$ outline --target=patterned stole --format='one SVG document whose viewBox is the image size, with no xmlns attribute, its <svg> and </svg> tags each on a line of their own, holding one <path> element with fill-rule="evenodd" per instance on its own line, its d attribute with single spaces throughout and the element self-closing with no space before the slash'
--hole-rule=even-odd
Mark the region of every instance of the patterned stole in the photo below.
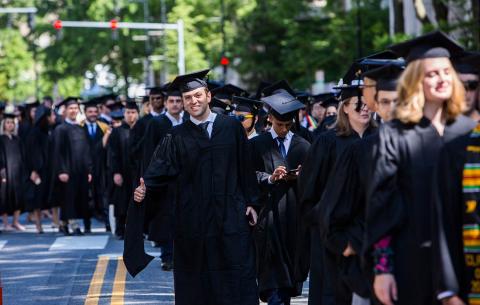
<svg viewBox="0 0 480 305">
<path fill-rule="evenodd" d="M 467 150 L 467 156 L 463 171 L 463 195 L 465 206 L 463 217 L 463 239 L 465 260 L 467 269 L 467 277 L 470 283 L 469 300 L 469 305 L 480 305 L 480 209 L 477 207 L 480 200 L 480 124 L 471 132 Z"/>
</svg>

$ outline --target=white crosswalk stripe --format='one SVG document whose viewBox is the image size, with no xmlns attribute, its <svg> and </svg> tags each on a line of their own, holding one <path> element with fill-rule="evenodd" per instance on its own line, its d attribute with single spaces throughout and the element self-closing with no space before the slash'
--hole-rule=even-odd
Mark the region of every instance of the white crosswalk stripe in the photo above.
<svg viewBox="0 0 480 305">
<path fill-rule="evenodd" d="M 51 245 L 49 251 L 60 250 L 88 250 L 103 249 L 106 247 L 109 237 L 108 235 L 101 235 L 99 236 L 68 236 L 60 237 L 56 238 L 55 242 Z"/>
</svg>

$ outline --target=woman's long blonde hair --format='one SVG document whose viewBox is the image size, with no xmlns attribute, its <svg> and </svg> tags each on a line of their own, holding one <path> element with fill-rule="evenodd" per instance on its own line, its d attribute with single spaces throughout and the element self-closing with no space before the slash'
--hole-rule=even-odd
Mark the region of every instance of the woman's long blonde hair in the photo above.
<svg viewBox="0 0 480 305">
<path fill-rule="evenodd" d="M 407 124 L 415 124 L 419 122 L 423 116 L 423 110 L 425 102 L 422 82 L 425 76 L 424 69 L 424 60 L 420 59 L 409 63 L 399 80 L 397 88 L 398 96 L 398 101 L 393 113 L 393 117 Z M 453 77 L 453 88 L 451 98 L 443 104 L 443 116 L 448 121 L 452 121 L 465 110 L 465 90 L 457 74 L 454 69 L 450 64 Z"/>
</svg>

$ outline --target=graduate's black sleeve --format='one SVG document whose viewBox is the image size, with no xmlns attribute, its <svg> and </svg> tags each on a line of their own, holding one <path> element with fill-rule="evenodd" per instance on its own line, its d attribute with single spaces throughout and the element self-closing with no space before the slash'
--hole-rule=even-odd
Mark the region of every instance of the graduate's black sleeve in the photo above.
<svg viewBox="0 0 480 305">
<path fill-rule="evenodd" d="M 122 173 L 121 155 L 122 153 L 119 141 L 120 135 L 119 129 L 117 128 L 112 130 L 112 133 L 109 139 L 107 147 L 108 151 L 109 160 L 109 164 L 111 171 L 112 174 Z"/>
<path fill-rule="evenodd" d="M 367 253 L 376 242 L 392 233 L 396 228 L 400 226 L 405 216 L 404 206 L 398 185 L 397 174 L 401 165 L 400 146 L 399 140 L 400 136 L 395 129 L 387 124 L 380 126 L 379 137 L 378 152 L 375 157 L 373 164 L 373 173 L 372 178 L 367 195 L 367 200 L 365 236 L 364 252 Z"/>
<path fill-rule="evenodd" d="M 153 155 L 152 159 L 143 176 L 147 190 L 147 193 L 153 191 L 159 191 L 178 176 L 181 164 L 179 162 L 178 157 L 180 147 L 175 143 L 175 139 L 173 135 L 169 134 L 163 138 L 162 143 L 158 146 Z"/>
<path fill-rule="evenodd" d="M 454 141 L 455 143 L 447 144 L 440 152 L 438 163 L 434 177 L 433 194 L 433 225 L 432 230 L 433 268 L 434 287 L 437 294 L 447 291 L 454 293 L 464 298 L 460 290 L 460 277 L 464 274 L 463 261 L 462 219 L 464 206 L 462 190 L 463 165 L 465 164 L 466 139 L 459 138 Z M 457 143 L 459 144 L 457 149 L 452 149 Z"/>
<path fill-rule="evenodd" d="M 314 206 L 318 203 L 328 181 L 328 177 L 334 164 L 334 159 L 333 152 L 335 148 L 335 136 L 332 132 L 318 137 L 309 149 L 298 178 L 299 202 L 298 206 L 299 210 L 298 213 L 301 223 L 307 225 L 311 225 L 317 221 L 316 217 L 312 214 Z"/>
<path fill-rule="evenodd" d="M 363 232 L 361 224 L 361 220 L 355 218 L 356 205 L 363 204 L 359 202 L 364 200 L 364 189 L 359 180 L 357 158 L 361 148 L 361 139 L 345 149 L 341 155 L 337 157 L 335 167 L 327 185 L 325 191 L 319 204 L 322 207 L 318 209 L 320 230 L 325 244 L 331 252 L 341 255 L 346 248 L 349 242 L 358 254 L 361 250 Z"/>
<path fill-rule="evenodd" d="M 64 173 L 69 174 L 70 170 L 69 168 L 67 150 L 66 152 L 67 146 L 66 139 L 67 135 L 63 125 L 59 125 L 54 131 L 53 140 L 52 145 L 53 143 L 53 150 L 54 178 L 57 179 L 58 175 Z"/>
<path fill-rule="evenodd" d="M 236 136 L 238 140 L 237 164 L 237 168 L 239 172 L 239 179 L 241 186 L 242 191 L 247 205 L 253 207 L 258 211 L 260 205 L 259 200 L 259 192 L 257 182 L 257 178 L 256 173 L 254 167 L 252 153 L 252 146 L 249 142 L 242 125 L 238 122 L 236 122 Z"/>
</svg>

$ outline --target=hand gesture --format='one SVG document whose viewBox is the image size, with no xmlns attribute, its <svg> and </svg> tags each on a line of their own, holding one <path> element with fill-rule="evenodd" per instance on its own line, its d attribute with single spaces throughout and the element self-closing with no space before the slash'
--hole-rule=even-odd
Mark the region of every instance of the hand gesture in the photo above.
<svg viewBox="0 0 480 305">
<path fill-rule="evenodd" d="M 381 274 L 375 276 L 374 283 L 374 291 L 376 296 L 381 303 L 385 305 L 394 305 L 393 301 L 397 301 L 398 297 L 397 287 L 395 277 L 391 274 Z"/>
<path fill-rule="evenodd" d="M 146 192 L 146 188 L 145 186 L 144 179 L 142 178 L 140 178 L 140 185 L 135 189 L 134 196 L 134 201 L 140 203 L 144 200 Z"/>
</svg>

